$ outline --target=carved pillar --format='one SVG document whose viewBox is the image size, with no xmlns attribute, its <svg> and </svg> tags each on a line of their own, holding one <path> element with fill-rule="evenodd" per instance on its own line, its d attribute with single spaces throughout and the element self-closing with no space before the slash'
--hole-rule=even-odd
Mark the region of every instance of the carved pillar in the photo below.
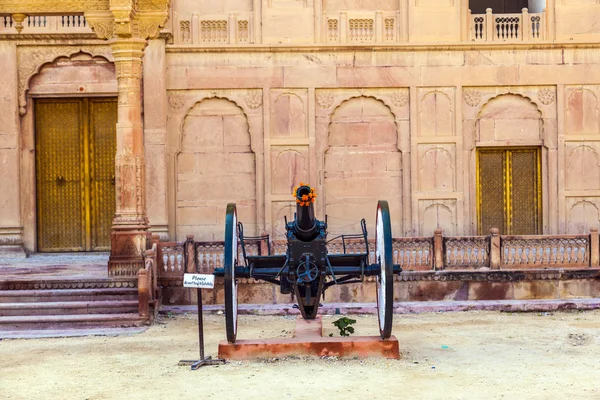
<svg viewBox="0 0 600 400">
<path fill-rule="evenodd" d="M 118 90 L 117 152 L 115 162 L 116 194 L 116 211 L 111 234 L 111 253 L 109 261 L 109 276 L 130 275 L 135 276 L 143 264 L 142 252 L 146 249 L 146 233 L 148 226 L 145 202 L 145 179 L 141 92 L 142 56 L 146 43 L 145 39 L 132 37 L 111 39 L 110 44 L 114 56 Z"/>
<path fill-rule="evenodd" d="M 490 250 L 489 248 L 490 254 L 490 269 L 499 269 L 501 264 L 501 244 L 500 239 L 499 232 L 498 228 L 491 228 L 490 233 Z"/>
<path fill-rule="evenodd" d="M 143 80 L 144 93 L 148 94 L 144 98 L 144 136 L 146 160 L 146 208 L 150 226 L 150 231 L 160 236 L 162 240 L 168 240 L 167 171 L 167 108 L 165 43 L 163 39 L 150 40 L 143 59 L 143 76 L 149 78 Z"/>
<path fill-rule="evenodd" d="M 443 233 L 442 229 L 434 229 L 434 240 L 433 247 L 434 253 L 433 264 L 434 270 L 440 270 L 444 269 L 443 248 Z"/>
<path fill-rule="evenodd" d="M 461 41 L 465 42 L 469 40 L 469 26 L 471 14 L 469 7 L 469 0 L 460 0 L 460 10 L 461 32 Z"/>
<path fill-rule="evenodd" d="M 590 268 L 598 268 L 600 265 L 600 240 L 597 226 L 590 229 Z"/>
<path fill-rule="evenodd" d="M 0 258 L 9 257 L 25 257 L 23 246 L 22 224 L 21 219 L 20 182 L 20 166 L 19 111 L 17 89 L 18 78 L 17 73 L 17 54 L 15 42 L 0 41 L 0 97 L 0 157 L 0 213 Z"/>
</svg>

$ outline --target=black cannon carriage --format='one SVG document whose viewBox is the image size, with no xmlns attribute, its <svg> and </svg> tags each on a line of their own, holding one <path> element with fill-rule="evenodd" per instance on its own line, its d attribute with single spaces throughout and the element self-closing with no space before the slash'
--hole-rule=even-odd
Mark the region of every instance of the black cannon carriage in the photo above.
<svg viewBox="0 0 600 400">
<path fill-rule="evenodd" d="M 304 319 L 313 319 L 318 315 L 319 301 L 324 295 L 325 290 L 333 285 L 363 282 L 366 276 L 376 276 L 378 317 L 380 334 L 383 339 L 390 338 L 392 329 L 393 303 L 393 275 L 401 272 L 400 266 L 393 264 L 391 223 L 389 209 L 387 201 L 380 200 L 377 207 L 375 241 L 375 263 L 369 263 L 369 249 L 367 229 L 365 219 L 361 220 L 361 233 L 341 235 L 329 240 L 327 238 L 327 218 L 322 222 L 315 218 L 313 205 L 316 195 L 313 188 L 303 183 L 293 192 L 297 205 L 294 221 L 286 222 L 287 254 L 273 255 L 269 236 L 250 237 L 244 236 L 242 223 L 237 220 L 236 206 L 233 202 L 227 205 L 225 225 L 225 240 L 223 268 L 216 269 L 214 275 L 224 277 L 226 330 L 227 340 L 231 343 L 235 343 L 237 331 L 237 278 L 253 278 L 279 285 L 282 294 L 294 293 L 299 309 Z M 364 252 L 346 253 L 346 240 L 361 239 L 364 243 Z M 341 239 L 344 253 L 338 254 L 328 253 L 328 242 Z M 258 244 L 258 255 L 249 255 L 246 248 L 248 243 Z M 261 254 L 261 247 L 265 247 L 266 254 Z"/>
</svg>

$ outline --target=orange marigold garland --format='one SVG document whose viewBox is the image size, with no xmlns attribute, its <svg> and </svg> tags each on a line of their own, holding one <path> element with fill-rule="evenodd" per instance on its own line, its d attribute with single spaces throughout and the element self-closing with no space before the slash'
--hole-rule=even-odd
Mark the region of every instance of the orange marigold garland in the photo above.
<svg viewBox="0 0 600 400">
<path fill-rule="evenodd" d="M 302 186 L 306 186 L 310 187 L 311 186 L 305 183 L 301 182 L 300 182 L 299 186 L 294 188 L 292 195 L 296 198 L 296 203 L 300 205 L 301 206 L 308 206 L 312 203 L 314 203 L 317 196 L 316 192 L 315 192 L 314 188 L 310 188 L 310 192 L 306 195 L 302 195 L 299 199 L 297 195 L 298 188 Z"/>
</svg>

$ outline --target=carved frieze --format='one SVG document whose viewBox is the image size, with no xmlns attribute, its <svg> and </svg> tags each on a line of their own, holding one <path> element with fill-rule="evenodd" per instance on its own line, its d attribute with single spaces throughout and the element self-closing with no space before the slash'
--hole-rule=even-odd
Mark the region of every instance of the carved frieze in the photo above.
<svg viewBox="0 0 600 400">
<path fill-rule="evenodd" d="M 3 0 L 1 12 L 12 13 L 24 12 L 35 13 L 70 12 L 82 12 L 90 10 L 109 10 L 110 6 L 110 0 L 64 0 L 60 1 L 52 0 Z"/>
<path fill-rule="evenodd" d="M 131 279 L 124 279 L 126 278 L 108 280 L 104 279 L 98 280 L 85 279 L 85 280 L 46 281 L 42 280 L 28 281 L 8 281 L 0 282 L 0 290 L 37 290 L 42 289 L 63 290 L 89 288 L 133 288 L 137 287 L 137 277 L 134 273 L 135 278 Z"/>
</svg>

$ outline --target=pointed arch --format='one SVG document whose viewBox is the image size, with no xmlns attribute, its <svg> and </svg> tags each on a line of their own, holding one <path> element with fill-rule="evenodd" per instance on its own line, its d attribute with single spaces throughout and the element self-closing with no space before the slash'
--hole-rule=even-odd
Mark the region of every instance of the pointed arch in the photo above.
<svg viewBox="0 0 600 400">
<path fill-rule="evenodd" d="M 375 211 L 378 200 L 387 200 L 390 205 L 392 220 L 392 231 L 402 233 L 402 156 L 398 148 L 398 128 L 396 118 L 391 108 L 383 101 L 372 96 L 354 96 L 338 104 L 330 116 L 327 133 L 327 146 L 324 152 L 324 192 L 322 198 L 328 215 L 332 232 L 345 229 L 349 232 L 359 232 L 359 222 L 364 216 L 371 232 L 374 228 Z"/>
<path fill-rule="evenodd" d="M 179 151 L 175 154 L 176 208 L 177 239 L 182 241 L 187 234 L 195 234 L 197 240 L 222 240 L 224 229 L 222 221 L 227 203 L 237 203 L 238 220 L 244 222 L 246 232 L 251 236 L 257 231 L 257 211 L 256 156 L 251 147 L 251 138 L 247 116 L 243 109 L 233 101 L 224 97 L 213 96 L 198 101 L 187 110 L 181 124 L 181 132 L 179 140 Z"/>
<path fill-rule="evenodd" d="M 70 57 L 79 53 L 85 53 L 93 57 L 100 56 L 111 62 L 115 61 L 110 47 L 106 45 L 100 46 L 19 46 L 17 54 L 18 77 L 19 111 L 21 115 L 25 115 L 27 102 L 26 94 L 29 88 L 29 83 L 32 77 L 38 73 L 42 67 L 46 64 L 52 63 L 60 57 Z"/>
</svg>

